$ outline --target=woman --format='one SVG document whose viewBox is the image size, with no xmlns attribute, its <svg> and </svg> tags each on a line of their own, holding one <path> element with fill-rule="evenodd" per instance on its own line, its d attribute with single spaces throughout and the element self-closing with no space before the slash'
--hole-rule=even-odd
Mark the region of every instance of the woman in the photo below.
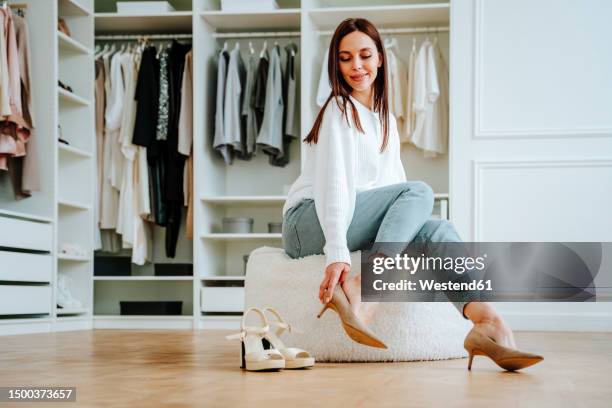
<svg viewBox="0 0 612 408">
<path fill-rule="evenodd" d="M 325 253 L 325 274 L 317 294 L 324 306 L 321 313 L 330 307 L 337 311 L 349 336 L 356 341 L 370 346 L 386 348 L 366 327 L 374 317 L 378 303 L 361 302 L 361 275 L 350 277 L 350 252 L 369 247 L 370 243 L 396 242 L 461 241 L 453 227 L 448 221 L 430 220 L 434 200 L 432 189 L 424 182 L 408 182 L 401 163 L 399 139 L 395 118 L 389 114 L 385 51 L 378 31 L 367 19 L 346 19 L 335 30 L 329 49 L 328 70 L 332 92 L 320 111 L 308 136 L 303 172 L 291 187 L 283 211 L 283 243 L 286 253 L 293 258 Z M 463 315 L 475 324 L 464 344 L 470 353 L 469 368 L 473 355 L 486 353 L 505 369 L 519 369 L 540 361 L 541 357 L 516 351 L 512 331 L 489 303 L 476 301 L 478 294 L 465 293 L 453 303 Z M 376 256 L 394 256 L 381 250 Z"/>
</svg>

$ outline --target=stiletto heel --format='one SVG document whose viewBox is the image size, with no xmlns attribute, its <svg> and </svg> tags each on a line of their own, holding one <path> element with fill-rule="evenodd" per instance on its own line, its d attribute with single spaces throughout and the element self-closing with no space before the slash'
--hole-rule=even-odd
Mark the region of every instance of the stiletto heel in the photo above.
<svg viewBox="0 0 612 408">
<path fill-rule="evenodd" d="M 543 360 L 542 356 L 516 350 L 503 346 L 497 343 L 489 337 L 479 332 L 472 329 L 465 338 L 464 347 L 469 352 L 468 370 L 471 370 L 474 355 L 483 355 L 488 357 L 496 363 L 500 367 L 509 371 L 516 371 L 533 365 Z"/>
<path fill-rule="evenodd" d="M 323 307 L 317 316 L 319 319 L 325 311 L 329 308 L 333 309 L 339 316 L 346 334 L 354 341 L 361 344 L 373 347 L 386 349 L 388 347 L 372 333 L 357 317 L 350 308 L 350 304 L 340 285 L 336 285 L 331 300 L 323 306 Z"/>
<path fill-rule="evenodd" d="M 329 303 L 326 303 L 321 310 L 317 315 L 317 318 L 320 318 L 323 314 L 328 308 L 329 307 Z"/>
</svg>

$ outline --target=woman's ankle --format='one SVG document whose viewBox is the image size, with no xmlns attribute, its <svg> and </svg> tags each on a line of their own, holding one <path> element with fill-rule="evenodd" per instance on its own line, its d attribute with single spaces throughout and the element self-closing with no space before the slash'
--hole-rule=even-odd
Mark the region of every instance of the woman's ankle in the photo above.
<svg viewBox="0 0 612 408">
<path fill-rule="evenodd" d="M 485 302 L 469 302 L 464 308 L 464 312 L 465 316 L 475 324 L 487 323 L 496 324 L 494 325 L 504 324 L 503 318 L 497 312 L 489 303 Z"/>
</svg>

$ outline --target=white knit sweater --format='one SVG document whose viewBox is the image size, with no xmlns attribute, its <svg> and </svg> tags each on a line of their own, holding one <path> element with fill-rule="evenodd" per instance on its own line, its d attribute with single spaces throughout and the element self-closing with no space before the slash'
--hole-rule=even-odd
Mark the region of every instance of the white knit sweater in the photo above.
<svg viewBox="0 0 612 408">
<path fill-rule="evenodd" d="M 407 181 L 400 157 L 400 146 L 396 121 L 393 115 L 389 114 L 389 138 L 387 148 L 381 154 L 382 130 L 378 114 L 370 110 L 352 96 L 351 98 L 357 109 L 362 127 L 365 133 L 361 133 L 354 124 L 349 104 L 347 102 L 349 125 L 343 115 L 337 102 L 333 100 L 326 107 L 316 145 L 305 144 L 304 163 L 302 173 L 290 188 L 283 210 L 283 214 L 303 198 L 314 198 L 317 215 L 326 240 L 324 251 L 326 258 L 326 266 L 335 262 L 345 262 L 350 265 L 350 254 L 347 245 L 347 231 L 353 217 L 357 192 Z"/>
</svg>

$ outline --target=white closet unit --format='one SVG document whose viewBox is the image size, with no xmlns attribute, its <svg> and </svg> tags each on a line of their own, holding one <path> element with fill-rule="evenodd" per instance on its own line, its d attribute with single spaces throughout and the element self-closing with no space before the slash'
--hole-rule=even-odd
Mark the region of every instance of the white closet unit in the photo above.
<svg viewBox="0 0 612 408">
<path fill-rule="evenodd" d="M 45 331 L 73 330 L 91 328 L 93 228 L 94 133 L 93 128 L 93 0 L 59 0 L 49 1 L 23 0 L 15 3 L 27 5 L 24 11 L 29 30 L 31 85 L 33 102 L 36 149 L 31 154 L 35 155 L 40 179 L 40 191 L 35 191 L 30 198 L 15 200 L 11 188 L 3 182 L 0 189 L 0 334 L 12 334 Z M 83 308 L 71 310 L 56 308 L 58 274 L 63 274 L 71 278 L 71 294 L 83 302 Z M 78 244 L 87 256 L 77 257 L 60 254 L 58 248 L 65 243 Z M 63 18 L 71 32 L 70 36 L 58 31 L 58 18 Z M 58 87 L 59 80 L 72 88 L 72 92 Z M 70 144 L 66 145 L 58 142 L 60 136 Z"/>
<path fill-rule="evenodd" d="M 95 328 L 147 328 L 190 329 L 194 327 L 195 316 L 194 295 L 194 276 L 155 276 L 156 264 L 194 264 L 193 242 L 186 238 L 185 228 L 186 224 L 185 215 L 187 211 L 184 207 L 175 258 L 167 258 L 165 252 L 165 229 L 151 224 L 153 244 L 151 262 L 141 266 L 133 264 L 125 267 L 129 269 L 130 276 L 94 276 L 94 309 L 93 324 Z M 117 12 L 116 1 L 95 1 L 95 28 L 96 44 L 116 44 L 118 48 L 125 43 L 135 44 L 142 34 L 146 34 L 152 42 L 169 41 L 174 38 L 181 42 L 191 41 L 192 23 L 192 6 L 190 0 L 175 0 L 170 2 L 177 11 L 160 14 L 121 14 Z M 120 301 L 182 301 L 181 315 L 121 315 Z M 96 252 L 96 257 L 120 257 L 124 264 L 130 264 L 131 250 L 124 249 L 119 253 Z"/>
</svg>

